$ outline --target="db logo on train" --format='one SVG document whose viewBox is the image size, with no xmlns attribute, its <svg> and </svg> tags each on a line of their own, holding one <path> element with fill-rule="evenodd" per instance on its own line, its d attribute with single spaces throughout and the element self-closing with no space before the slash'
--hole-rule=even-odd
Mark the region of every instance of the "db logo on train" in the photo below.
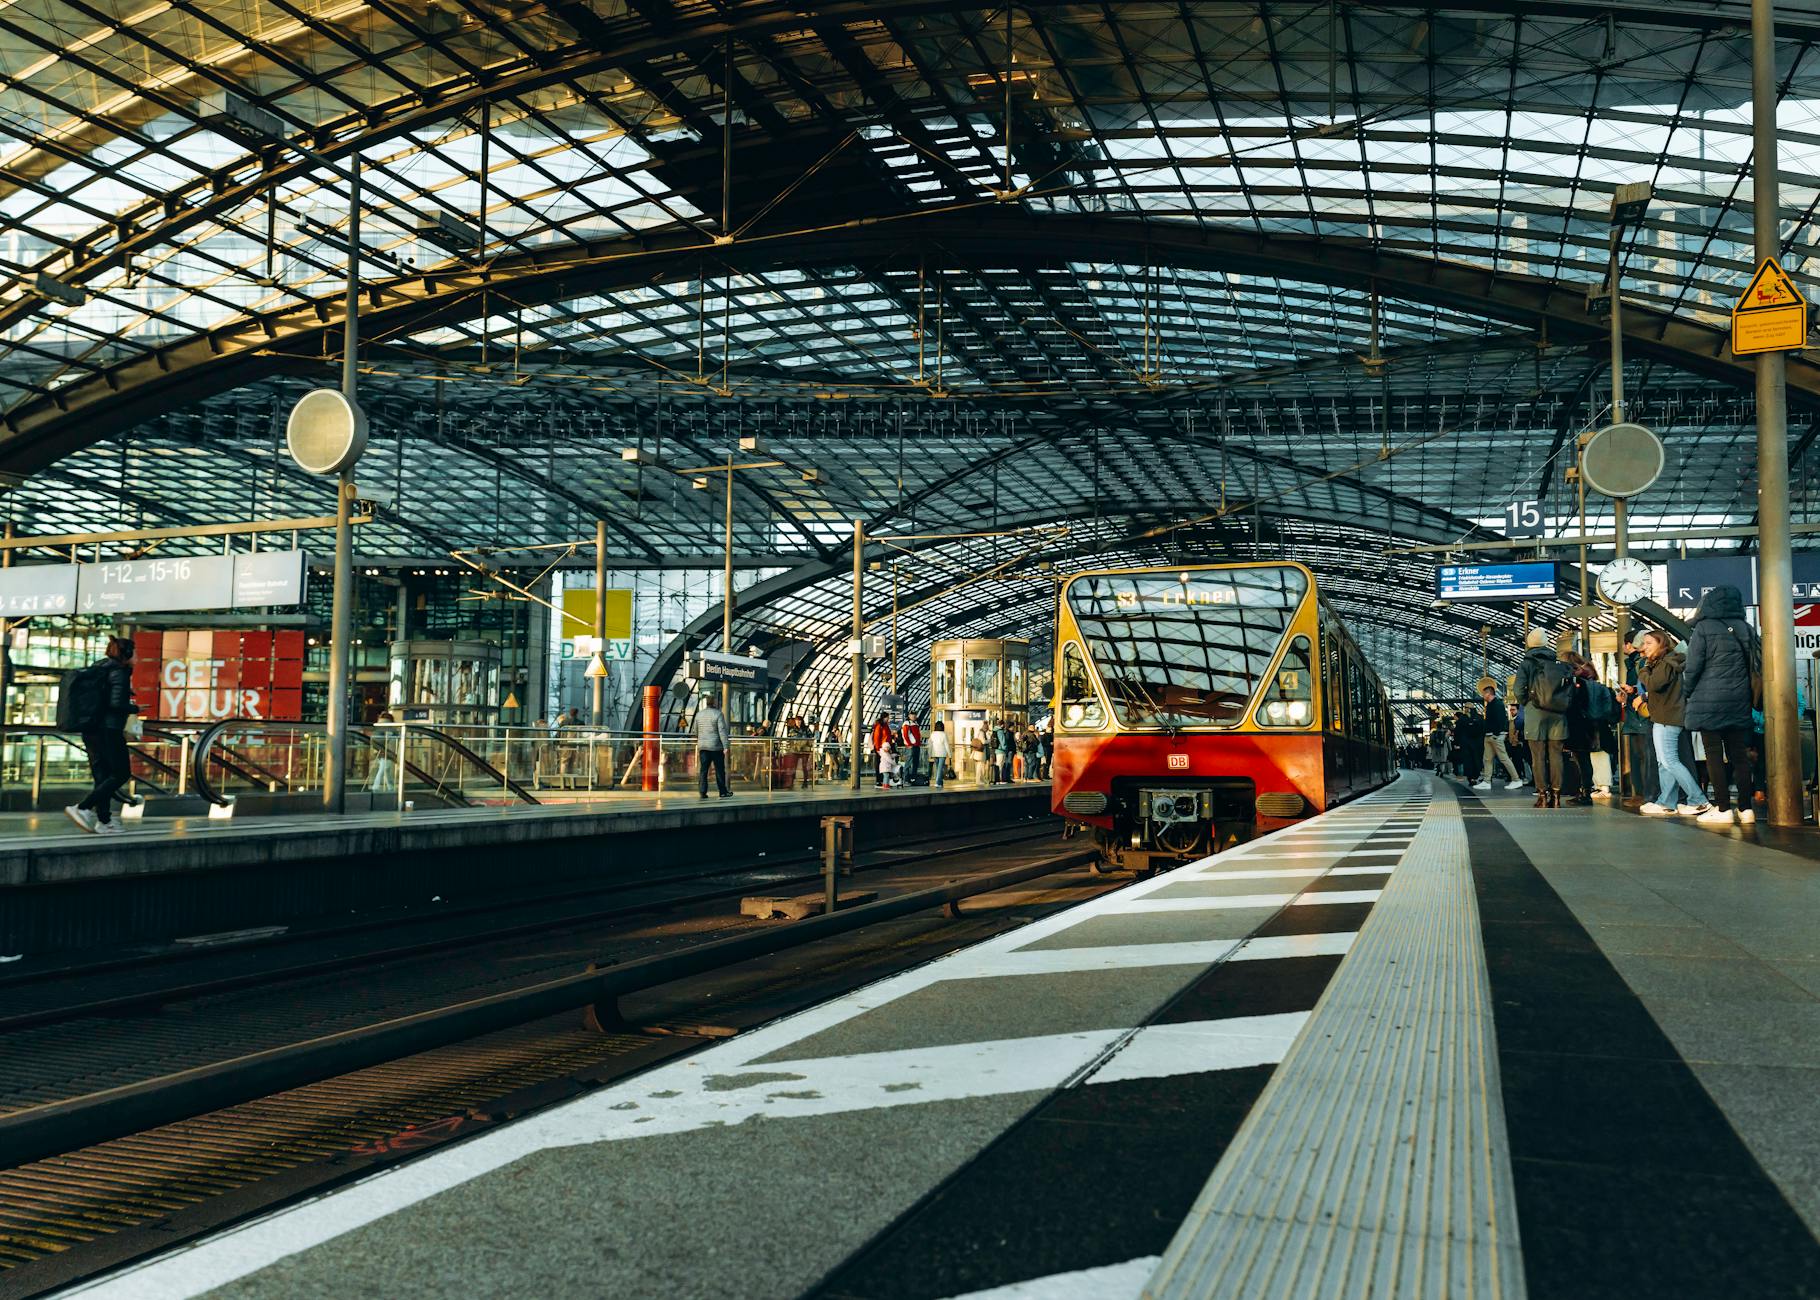
<svg viewBox="0 0 1820 1300">
<path fill-rule="evenodd" d="M 1170 753 L 1167 757 L 1167 766 L 1169 770 L 1187 770 L 1190 765 L 1190 756 L 1186 753 Z"/>
</svg>

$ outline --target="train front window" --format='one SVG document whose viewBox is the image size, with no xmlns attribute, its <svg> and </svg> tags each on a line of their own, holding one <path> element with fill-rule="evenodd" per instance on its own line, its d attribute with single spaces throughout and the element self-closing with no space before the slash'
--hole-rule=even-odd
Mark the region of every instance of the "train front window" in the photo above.
<svg viewBox="0 0 1820 1300">
<path fill-rule="evenodd" d="M 1298 635 L 1291 641 L 1265 690 L 1254 719 L 1258 725 L 1276 728 L 1303 728 L 1311 722 L 1313 713 L 1312 670 L 1310 647 L 1307 638 Z"/>
<path fill-rule="evenodd" d="M 1090 677 L 1084 656 L 1076 644 L 1070 642 L 1064 647 L 1060 696 L 1060 721 L 1065 728 L 1097 729 L 1105 725 L 1104 709 Z"/>
<path fill-rule="evenodd" d="M 1067 587 L 1070 607 L 1120 724 L 1135 728 L 1238 725 L 1308 588 L 1304 573 L 1290 566 L 1251 569 L 1088 575 L 1076 579 Z"/>
</svg>

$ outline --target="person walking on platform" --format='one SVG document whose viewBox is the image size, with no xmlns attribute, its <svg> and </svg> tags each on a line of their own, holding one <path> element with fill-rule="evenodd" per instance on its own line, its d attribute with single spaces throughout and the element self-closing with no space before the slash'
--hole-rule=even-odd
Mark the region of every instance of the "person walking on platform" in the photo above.
<svg viewBox="0 0 1820 1300">
<path fill-rule="evenodd" d="M 1535 627 L 1526 636 L 1526 650 L 1519 667 L 1517 696 L 1524 710 L 1524 735 L 1528 745 L 1536 791 L 1535 808 L 1559 807 L 1563 782 L 1562 753 L 1567 736 L 1566 714 L 1571 703 L 1572 672 L 1547 645 L 1543 630 Z"/>
<path fill-rule="evenodd" d="M 1685 656 L 1673 650 L 1673 639 L 1666 633 L 1652 630 L 1644 635 L 1641 664 L 1638 675 L 1640 685 L 1647 695 L 1651 733 L 1659 776 L 1659 790 L 1653 802 L 1646 803 L 1638 810 L 1645 816 L 1696 816 L 1711 810 L 1693 774 L 1681 763 L 1680 739 L 1685 723 L 1684 673 Z"/>
<path fill-rule="evenodd" d="M 1051 779 L 1052 773 L 1054 746 L 1053 729 L 1044 729 L 1039 737 L 1040 775 L 1043 780 Z"/>
<path fill-rule="evenodd" d="M 901 730 L 901 739 L 904 777 L 907 784 L 914 784 L 920 772 L 924 746 L 924 736 L 915 713 L 909 713 Z"/>
<path fill-rule="evenodd" d="M 723 798 L 730 797 L 727 766 L 727 752 L 730 741 L 730 730 L 725 715 L 710 697 L 704 697 L 695 715 L 693 730 L 696 741 L 699 794 L 702 799 L 708 798 L 708 770 L 711 765 L 715 770 L 719 795 Z"/>
<path fill-rule="evenodd" d="M 951 743 L 943 722 L 939 719 L 933 723 L 928 739 L 928 750 L 931 767 L 931 786 L 935 789 L 943 788 L 947 764 L 951 754 Z"/>
<path fill-rule="evenodd" d="M 1491 791 L 1495 763 L 1501 763 L 1507 776 L 1506 789 L 1516 788 L 1520 783 L 1520 777 L 1506 747 L 1505 734 L 1509 727 L 1508 711 L 1497 693 L 1495 680 L 1486 677 L 1479 682 L 1482 705 L 1483 731 L 1481 777 L 1473 788 L 1480 791 Z"/>
<path fill-rule="evenodd" d="M 64 813 L 84 831 L 101 834 L 122 834 L 124 829 L 112 816 L 113 797 L 131 780 L 131 765 L 126 732 L 131 718 L 139 712 L 131 687 L 133 647 L 131 638 L 109 637 L 104 658 L 64 678 L 58 702 L 58 725 L 80 731 L 94 781 L 88 795 L 76 805 L 66 806 Z"/>
<path fill-rule="evenodd" d="M 1705 753 L 1714 806 L 1697 819 L 1703 825 L 1730 825 L 1734 819 L 1731 784 L 1736 784 L 1736 820 L 1747 825 L 1755 821 L 1751 764 L 1748 750 L 1752 733 L 1752 713 L 1761 694 L 1761 649 L 1755 632 L 1745 620 L 1741 595 L 1735 586 L 1721 585 L 1708 590 L 1695 612 L 1682 679 L 1685 697 L 1685 727 L 1699 733 Z"/>
</svg>

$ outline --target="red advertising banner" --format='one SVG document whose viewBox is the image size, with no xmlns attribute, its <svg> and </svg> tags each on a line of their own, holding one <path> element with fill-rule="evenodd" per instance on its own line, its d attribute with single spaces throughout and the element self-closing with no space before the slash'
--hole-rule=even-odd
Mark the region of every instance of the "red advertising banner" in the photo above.
<svg viewBox="0 0 1820 1300">
<path fill-rule="evenodd" d="M 206 722 L 230 717 L 282 721 L 301 721 L 305 639 L 303 631 L 176 630 L 160 632 L 140 632 L 135 635 L 134 690 L 143 717 L 156 720 Z"/>
</svg>

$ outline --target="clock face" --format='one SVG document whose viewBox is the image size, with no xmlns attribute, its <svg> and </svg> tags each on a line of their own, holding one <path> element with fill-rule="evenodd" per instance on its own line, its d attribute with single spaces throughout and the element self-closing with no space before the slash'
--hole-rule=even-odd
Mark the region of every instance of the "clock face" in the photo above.
<svg viewBox="0 0 1820 1300">
<path fill-rule="evenodd" d="M 1651 571 L 1646 563 L 1636 558 L 1627 557 L 1609 562 L 1598 575 L 1598 589 L 1607 599 L 1616 604 L 1628 606 L 1647 598 L 1651 591 Z"/>
</svg>

